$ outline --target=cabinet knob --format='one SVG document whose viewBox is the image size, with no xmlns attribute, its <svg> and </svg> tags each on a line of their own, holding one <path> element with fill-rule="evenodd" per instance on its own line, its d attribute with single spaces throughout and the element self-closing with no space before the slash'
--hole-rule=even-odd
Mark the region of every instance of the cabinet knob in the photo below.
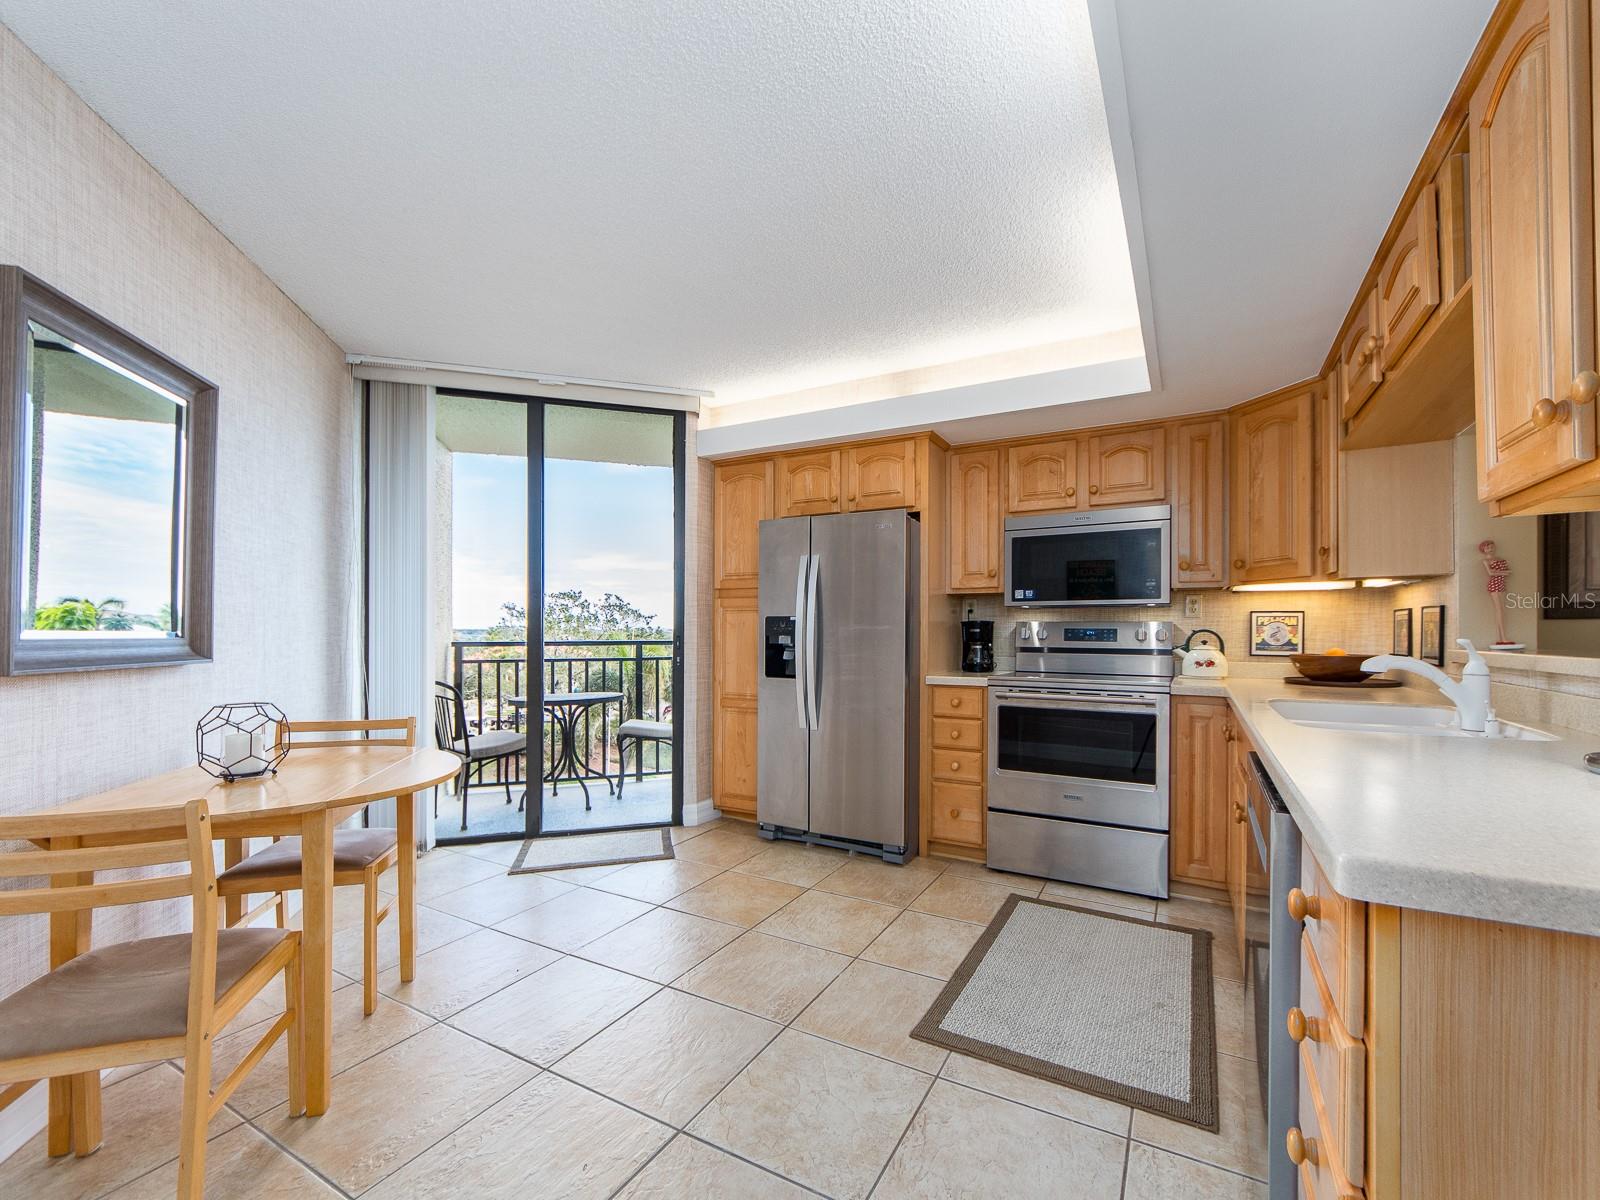
<svg viewBox="0 0 1600 1200">
<path fill-rule="evenodd" d="M 949 810 L 951 819 L 959 819 L 960 815 L 960 808 L 953 808 Z"/>
<path fill-rule="evenodd" d="M 959 760 L 953 760 L 950 764 L 950 768 L 953 772 L 959 770 L 961 764 L 960 764 Z"/>
<path fill-rule="evenodd" d="M 1574 406 L 1580 407 L 1594 402 L 1600 391 L 1600 375 L 1591 370 L 1583 370 L 1575 377 L 1569 390 L 1569 398 Z"/>
<path fill-rule="evenodd" d="M 1179 570 L 1187 572 L 1191 569 L 1191 562 L 1186 559 L 1180 559 L 1177 565 Z"/>
<path fill-rule="evenodd" d="M 1091 484 L 1088 489 L 1091 494 L 1098 494 L 1099 490 L 1100 490 L 1098 485 Z"/>
<path fill-rule="evenodd" d="M 1357 359 L 1357 365 L 1363 365 L 1372 360 L 1376 353 L 1378 346 L 1378 340 L 1376 334 L 1370 334 L 1363 343 Z"/>
<path fill-rule="evenodd" d="M 1233 560 L 1233 567 L 1236 569 L 1243 569 L 1245 565 L 1245 561 L 1241 558 L 1237 558 Z"/>
<path fill-rule="evenodd" d="M 1533 407 L 1530 416 L 1531 423 L 1538 429 L 1545 429 L 1560 420 L 1565 421 L 1567 410 L 1565 405 L 1558 406 L 1550 398 L 1541 398 Z"/>
<path fill-rule="evenodd" d="M 987 571 L 987 577 L 992 579 L 996 577 L 997 573 L 997 568 L 991 566 Z"/>
<path fill-rule="evenodd" d="M 961 707 L 962 701 L 960 697 L 952 697 L 949 702 L 951 708 L 957 708 Z"/>
<path fill-rule="evenodd" d="M 1287 910 L 1292 919 L 1300 923 L 1308 919 L 1316 920 L 1320 918 L 1320 902 L 1316 896 L 1307 894 L 1299 888 L 1291 888 L 1286 897 Z"/>
<path fill-rule="evenodd" d="M 1319 555 L 1325 558 L 1330 554 L 1330 547 L 1326 545 L 1319 547 Z"/>
<path fill-rule="evenodd" d="M 1291 1127 L 1286 1136 L 1286 1147 L 1289 1158 L 1297 1166 L 1307 1163 L 1320 1165 L 1317 1143 L 1315 1139 L 1306 1139 L 1298 1127 Z"/>
<path fill-rule="evenodd" d="M 959 741 L 962 735 L 960 730 L 953 730 L 950 734 L 951 740 L 955 741 Z"/>
<path fill-rule="evenodd" d="M 1243 804 L 1236 801 L 1232 804 L 1233 814 L 1234 823 L 1244 823 L 1247 818 L 1246 810 Z"/>
<path fill-rule="evenodd" d="M 1287 1014 L 1287 1031 L 1292 1041 L 1299 1044 L 1309 1037 L 1313 1042 L 1320 1041 L 1317 1033 L 1315 1020 L 1307 1018 L 1306 1014 L 1299 1007 L 1292 1007 Z"/>
<path fill-rule="evenodd" d="M 1075 497 L 1075 487 L 1068 487 L 1065 492 L 1065 495 L 1069 498 Z"/>
</svg>

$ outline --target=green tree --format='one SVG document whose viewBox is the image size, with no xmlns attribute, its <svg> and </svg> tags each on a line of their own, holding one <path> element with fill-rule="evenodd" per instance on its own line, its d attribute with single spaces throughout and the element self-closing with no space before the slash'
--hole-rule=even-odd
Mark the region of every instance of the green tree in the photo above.
<svg viewBox="0 0 1600 1200">
<path fill-rule="evenodd" d="M 654 614 L 646 613 L 617 594 L 606 592 L 600 600 L 593 600 L 579 589 L 547 593 L 544 608 L 544 635 L 546 642 L 569 640 L 606 640 L 663 639 L 669 636 L 668 631 L 657 623 Z M 502 605 L 502 618 L 488 633 L 493 640 L 525 640 L 527 628 L 526 609 L 521 603 L 509 602 Z"/>
<path fill-rule="evenodd" d="M 125 602 L 117 598 L 109 597 L 96 602 L 77 597 L 64 597 L 56 604 L 43 607 L 35 613 L 34 628 L 40 630 L 75 631 L 128 631 L 140 625 L 155 626 L 150 618 L 137 617 L 127 612 Z"/>
</svg>

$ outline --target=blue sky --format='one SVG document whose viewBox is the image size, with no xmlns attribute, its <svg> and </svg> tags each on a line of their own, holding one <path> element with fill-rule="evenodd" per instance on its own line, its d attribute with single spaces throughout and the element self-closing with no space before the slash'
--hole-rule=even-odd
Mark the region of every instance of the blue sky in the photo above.
<svg viewBox="0 0 1600 1200">
<path fill-rule="evenodd" d="M 670 629 L 673 615 L 673 481 L 671 468 L 553 459 L 546 462 L 546 590 L 579 589 L 597 598 L 608 591 L 617 593 Z M 453 628 L 474 629 L 494 625 L 506 600 L 521 599 L 526 589 L 526 462 L 521 457 L 457 453 L 453 465 Z"/>
</svg>

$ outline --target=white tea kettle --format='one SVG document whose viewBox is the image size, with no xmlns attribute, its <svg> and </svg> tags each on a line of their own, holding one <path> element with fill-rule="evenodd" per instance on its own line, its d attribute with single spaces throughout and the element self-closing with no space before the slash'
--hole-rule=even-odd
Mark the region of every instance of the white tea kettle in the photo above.
<svg viewBox="0 0 1600 1200">
<path fill-rule="evenodd" d="M 1220 634 L 1210 629 L 1200 629 L 1192 632 L 1181 647 L 1175 648 L 1174 653 L 1180 660 L 1181 673 L 1184 677 L 1207 678 L 1224 678 L 1228 672 L 1228 665 L 1224 652 L 1224 643 Z"/>
</svg>

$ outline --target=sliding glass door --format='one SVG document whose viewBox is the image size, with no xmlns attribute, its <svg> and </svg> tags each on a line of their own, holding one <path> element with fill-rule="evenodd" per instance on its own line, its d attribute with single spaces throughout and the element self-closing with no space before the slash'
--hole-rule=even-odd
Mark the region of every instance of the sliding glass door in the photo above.
<svg viewBox="0 0 1600 1200">
<path fill-rule="evenodd" d="M 470 393 L 440 393 L 437 398 L 436 544 L 435 603 L 441 703 L 456 708 L 471 763 L 465 790 L 441 799 L 435 831 L 441 842 L 575 833 L 666 824 L 681 819 L 679 687 L 682 619 L 684 417 L 657 411 Z"/>
</svg>

